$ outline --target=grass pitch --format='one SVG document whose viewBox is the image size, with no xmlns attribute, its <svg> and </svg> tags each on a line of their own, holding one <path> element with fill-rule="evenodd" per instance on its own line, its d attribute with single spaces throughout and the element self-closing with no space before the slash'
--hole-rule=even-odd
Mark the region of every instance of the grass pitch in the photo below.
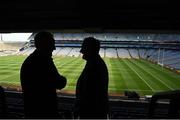
<svg viewBox="0 0 180 120">
<path fill-rule="evenodd" d="M 163 68 L 158 65 L 153 64 L 145 60 L 139 59 L 140 60 L 134 59 L 126 59 L 108 58 L 104 58 L 105 61 L 108 68 L 109 74 L 109 93 L 112 94 L 123 94 L 124 91 L 135 91 L 138 93 L 143 96 L 146 95 L 150 95 L 156 92 L 158 92 L 168 90 L 173 90 L 180 89 L 180 74 L 175 73 L 165 68 Z M 23 62 L 27 56 L 2 56 L 4 57 L 0 57 L 0 85 L 8 87 L 20 87 L 20 68 Z M 72 57 L 54 57 L 54 61 L 56 66 L 60 73 L 61 74 L 67 78 L 67 86 L 62 90 L 65 91 L 71 91 L 71 92 L 75 91 L 76 85 L 77 80 L 83 69 L 85 64 L 85 62 L 82 58 Z"/>
</svg>

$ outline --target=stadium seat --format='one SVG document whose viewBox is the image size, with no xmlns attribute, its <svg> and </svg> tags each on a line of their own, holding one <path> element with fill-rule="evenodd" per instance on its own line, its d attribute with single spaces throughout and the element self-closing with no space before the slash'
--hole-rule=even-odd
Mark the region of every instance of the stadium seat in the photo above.
<svg viewBox="0 0 180 120">
<path fill-rule="evenodd" d="M 174 90 L 172 91 L 168 91 L 155 93 L 152 97 L 149 105 L 148 116 L 148 118 L 155 118 L 154 113 L 155 115 L 155 110 L 157 107 L 157 101 L 160 100 L 166 99 L 170 101 L 169 102 L 168 113 L 167 118 L 180 118 L 180 116 L 178 116 L 178 111 L 180 108 L 180 90 Z"/>
<path fill-rule="evenodd" d="M 5 95 L 4 90 L 0 85 L 0 118 L 6 118 L 7 116 L 7 109 Z"/>
<path fill-rule="evenodd" d="M 130 99 L 139 100 L 140 96 L 134 91 L 124 91 L 125 96 L 126 96 Z"/>
</svg>

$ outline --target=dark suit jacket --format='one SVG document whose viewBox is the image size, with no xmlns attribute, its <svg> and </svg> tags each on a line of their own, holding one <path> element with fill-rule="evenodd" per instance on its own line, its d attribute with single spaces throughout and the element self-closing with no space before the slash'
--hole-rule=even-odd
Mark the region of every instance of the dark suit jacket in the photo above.
<svg viewBox="0 0 180 120">
<path fill-rule="evenodd" d="M 102 116 L 107 114 L 109 105 L 108 104 L 108 71 L 106 66 L 104 62 L 100 56 L 99 55 L 87 61 L 86 65 L 83 71 L 78 80 L 76 90 L 76 107 L 78 108 L 80 116 L 84 116 L 84 118 L 98 118 Z"/>
<path fill-rule="evenodd" d="M 58 113 L 57 106 L 57 100 L 56 89 L 61 89 L 65 87 L 66 83 L 66 79 L 59 74 L 55 66 L 51 57 L 46 56 L 39 52 L 40 51 L 35 50 L 31 55 L 27 57 L 27 58 L 22 65 L 21 70 L 20 76 L 21 82 L 24 98 L 25 113 L 26 117 L 35 118 L 51 118 L 56 117 Z"/>
</svg>

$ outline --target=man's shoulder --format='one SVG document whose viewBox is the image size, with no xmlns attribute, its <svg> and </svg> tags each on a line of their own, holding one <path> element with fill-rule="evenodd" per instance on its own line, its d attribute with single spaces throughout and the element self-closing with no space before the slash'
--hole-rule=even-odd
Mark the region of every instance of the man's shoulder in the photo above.
<svg viewBox="0 0 180 120">
<path fill-rule="evenodd" d="M 35 62 L 33 61 L 37 61 L 38 58 L 37 58 L 33 53 L 29 55 L 24 61 L 22 65 L 22 66 L 26 66 Z"/>
</svg>

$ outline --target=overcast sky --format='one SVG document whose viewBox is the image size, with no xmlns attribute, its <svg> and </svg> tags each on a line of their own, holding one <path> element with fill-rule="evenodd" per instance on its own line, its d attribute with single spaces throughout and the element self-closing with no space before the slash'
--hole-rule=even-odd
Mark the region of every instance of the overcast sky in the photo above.
<svg viewBox="0 0 180 120">
<path fill-rule="evenodd" d="M 1 40 L 6 41 L 28 41 L 28 39 L 32 33 L 0 33 L 0 42 Z"/>
</svg>

